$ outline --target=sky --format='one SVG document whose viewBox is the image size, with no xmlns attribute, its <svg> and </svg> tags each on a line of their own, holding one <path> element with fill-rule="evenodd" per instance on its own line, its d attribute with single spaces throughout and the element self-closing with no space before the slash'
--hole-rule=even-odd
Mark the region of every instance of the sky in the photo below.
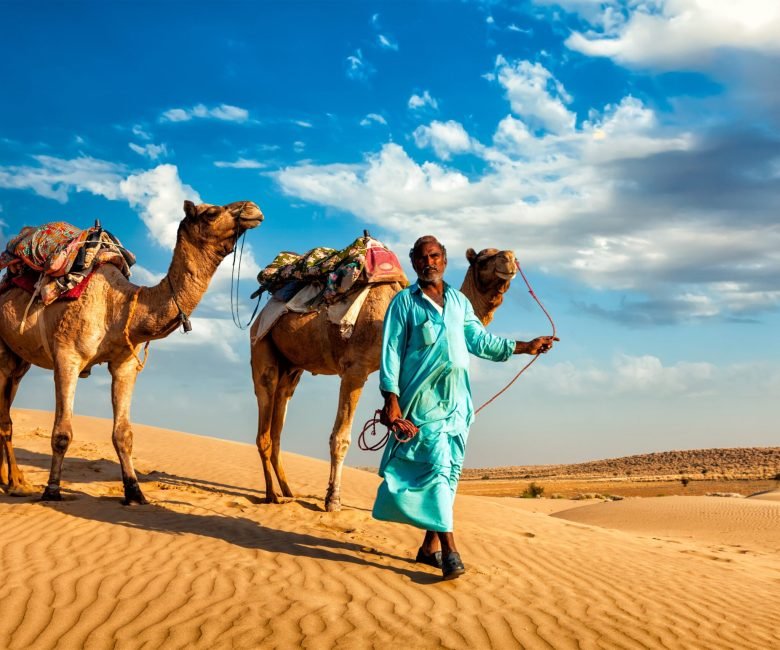
<svg viewBox="0 0 780 650">
<path fill-rule="evenodd" d="M 238 306 L 244 325 L 252 313 L 256 273 L 281 250 L 303 252 L 318 245 L 342 249 L 366 229 L 396 251 L 413 278 L 405 253 L 419 235 L 434 234 L 448 247 L 447 279 L 458 288 L 466 268 L 465 250 L 492 247 L 514 250 L 535 291 L 554 319 L 561 342 L 475 420 L 465 464 L 470 467 L 571 462 L 674 449 L 780 445 L 780 344 L 780 5 L 774 0 L 605 0 L 454 1 L 118 2 L 0 0 L 0 246 L 23 226 L 63 220 L 86 229 L 97 219 L 138 256 L 132 280 L 155 284 L 168 267 L 184 199 L 215 204 L 252 199 L 265 213 L 265 222 L 247 235 L 241 265 Z M 131 415 L 136 422 L 247 442 L 255 440 L 257 411 L 249 372 L 249 333 L 234 326 L 230 312 L 231 257 L 222 263 L 192 321 L 194 331 L 152 343 L 149 363 L 137 382 Z M 305 375 L 290 405 L 282 449 L 325 459 L 337 402 L 338 378 Z M 550 324 L 517 278 L 489 330 L 521 341 L 550 333 Z M 503 365 L 474 360 L 471 382 L 477 406 L 501 389 L 523 364 L 518 356 Z M 111 414 L 108 372 L 98 367 L 77 387 L 76 413 L 105 417 Z M 52 373 L 33 368 L 22 383 L 14 406 L 53 409 Z M 376 373 L 367 382 L 352 432 L 356 433 L 381 403 Z M 346 461 L 352 466 L 377 466 L 379 453 L 361 452 L 354 443 Z"/>
</svg>

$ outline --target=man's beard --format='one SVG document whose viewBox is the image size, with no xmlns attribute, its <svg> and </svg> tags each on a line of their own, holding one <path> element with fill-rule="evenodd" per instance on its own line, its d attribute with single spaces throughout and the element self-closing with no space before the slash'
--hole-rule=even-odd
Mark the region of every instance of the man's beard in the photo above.
<svg viewBox="0 0 780 650">
<path fill-rule="evenodd" d="M 436 284 L 443 279 L 443 271 L 440 270 L 434 267 L 427 267 L 418 273 L 418 282 L 424 285 Z"/>
</svg>

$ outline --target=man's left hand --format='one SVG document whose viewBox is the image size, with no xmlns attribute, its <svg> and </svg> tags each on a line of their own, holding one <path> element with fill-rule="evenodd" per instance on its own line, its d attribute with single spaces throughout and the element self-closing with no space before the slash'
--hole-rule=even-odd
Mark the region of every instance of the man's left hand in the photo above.
<svg viewBox="0 0 780 650">
<path fill-rule="evenodd" d="M 548 336 L 541 336 L 543 337 L 538 337 L 526 343 L 517 342 L 516 347 L 516 353 L 524 353 L 532 355 L 544 354 L 545 353 L 552 349 L 554 341 L 559 341 L 558 337 Z"/>
</svg>

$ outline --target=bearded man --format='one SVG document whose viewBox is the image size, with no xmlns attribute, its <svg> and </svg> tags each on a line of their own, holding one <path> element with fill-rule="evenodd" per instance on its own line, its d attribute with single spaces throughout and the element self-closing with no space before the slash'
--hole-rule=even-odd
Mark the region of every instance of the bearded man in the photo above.
<svg viewBox="0 0 780 650">
<path fill-rule="evenodd" d="M 490 334 L 475 315 L 469 300 L 459 291 L 444 282 L 443 276 L 447 263 L 446 249 L 434 236 L 425 236 L 418 239 L 409 253 L 418 281 L 396 295 L 389 306 L 384 322 L 380 385 L 385 402 L 381 420 L 394 431 L 385 449 L 380 467 L 380 476 L 384 479 L 379 488 L 372 513 L 375 519 L 409 524 L 427 531 L 415 561 L 442 569 L 443 579 L 455 579 L 466 571 L 455 543 L 453 528 L 453 503 L 463 463 L 468 433 L 474 414 L 469 377 L 469 354 L 495 361 L 507 361 L 514 353 L 535 355 L 549 351 L 557 338 L 543 335 L 528 342 L 510 340 Z"/>
</svg>

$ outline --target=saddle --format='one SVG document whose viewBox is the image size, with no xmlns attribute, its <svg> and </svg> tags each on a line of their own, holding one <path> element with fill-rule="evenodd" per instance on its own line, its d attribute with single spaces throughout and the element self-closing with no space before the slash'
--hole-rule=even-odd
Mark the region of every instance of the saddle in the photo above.
<svg viewBox="0 0 780 650">
<path fill-rule="evenodd" d="M 258 273 L 259 288 L 252 294 L 253 298 L 260 296 L 266 291 L 278 299 L 287 301 L 307 286 L 315 285 L 321 290 L 314 292 L 310 301 L 313 308 L 322 303 L 331 304 L 338 301 L 347 294 L 366 285 L 385 282 L 400 282 L 406 287 L 408 281 L 396 255 L 381 242 L 364 232 L 364 236 L 359 237 L 342 250 L 322 247 L 312 249 L 302 255 L 286 251 L 279 253 L 271 263 Z"/>
<path fill-rule="evenodd" d="M 135 262 L 135 256 L 121 245 L 118 239 L 102 228 L 98 221 L 93 228 L 81 230 L 66 222 L 50 222 L 37 227 L 24 227 L 19 234 L 10 239 L 0 257 L 0 270 L 6 269 L 0 289 L 4 291 L 14 286 L 20 287 L 38 296 L 45 306 L 60 298 L 78 298 L 92 272 L 102 264 L 110 263 L 119 268 L 126 277 L 130 277 L 130 268 Z"/>
</svg>

